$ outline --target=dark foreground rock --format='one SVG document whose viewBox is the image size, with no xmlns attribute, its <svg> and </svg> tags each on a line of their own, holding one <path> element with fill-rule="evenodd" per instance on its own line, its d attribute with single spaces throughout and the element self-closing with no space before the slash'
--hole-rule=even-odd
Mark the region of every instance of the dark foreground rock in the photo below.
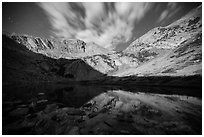
<svg viewBox="0 0 204 137">
<path fill-rule="evenodd" d="M 24 104 L 17 104 L 18 108 L 12 109 L 7 109 L 8 114 L 6 117 L 3 112 L 3 134 L 27 134 L 48 135 L 52 135 L 54 134 L 59 135 L 63 134 L 76 135 L 92 134 L 96 135 L 101 134 L 117 135 L 142 134 L 201 134 L 201 130 L 202 124 L 201 120 L 202 116 L 201 105 L 201 100 L 197 98 L 185 96 L 157 94 L 133 93 L 117 90 L 100 94 L 79 108 L 67 107 L 62 107 L 62 105 L 58 103 L 51 103 L 45 100 L 47 96 L 42 93 L 38 95 L 36 100 L 32 101 L 30 105 Z M 6 118 L 11 120 L 6 122 L 5 123 Z"/>
</svg>

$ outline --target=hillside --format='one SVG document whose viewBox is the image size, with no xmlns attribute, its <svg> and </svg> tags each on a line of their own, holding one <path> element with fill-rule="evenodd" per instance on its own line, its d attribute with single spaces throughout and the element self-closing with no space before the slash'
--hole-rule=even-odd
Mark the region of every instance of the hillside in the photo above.
<svg viewBox="0 0 204 137">
<path fill-rule="evenodd" d="M 12 74 L 16 71 L 16 76 L 18 75 L 17 71 L 21 71 L 19 75 L 29 72 L 29 76 L 37 77 L 40 76 L 40 79 L 51 79 L 48 77 L 66 78 L 79 81 L 94 80 L 96 77 L 105 75 L 117 77 L 136 76 L 185 76 L 202 75 L 202 20 L 201 5 L 180 19 L 165 27 L 157 27 L 149 31 L 145 34 L 131 43 L 124 51 L 118 52 L 111 51 L 100 46 L 94 43 L 85 43 L 84 41 L 75 39 L 46 39 L 25 35 L 9 34 L 3 35 L 3 68 Z M 59 64 L 59 60 L 65 60 L 70 63 Z M 9 79 L 12 79 L 13 75 L 8 75 Z M 24 73 L 21 69 L 27 70 Z M 34 73 L 31 76 L 30 73 Z M 7 78 L 7 74 L 5 74 Z"/>
<path fill-rule="evenodd" d="M 33 52 L 27 49 L 24 45 L 20 44 L 13 40 L 9 37 L 5 35 L 3 35 L 3 41 L 2 48 L 3 54 L 2 58 L 3 74 L 3 84 L 5 84 L 11 82 L 35 82 L 48 81 L 46 82 L 53 81 L 74 81 L 91 80 L 98 79 L 105 76 L 103 74 L 97 71 L 88 65 L 83 61 L 79 59 L 69 59 L 71 60 L 59 58 L 61 59 L 54 59 L 38 53 Z"/>
<path fill-rule="evenodd" d="M 110 51 L 97 45 L 94 43 L 85 43 L 84 41 L 76 39 L 60 39 L 54 38 L 50 39 L 46 39 L 38 37 L 35 37 L 27 35 L 9 34 L 6 35 L 18 43 L 23 45 L 27 47 L 26 48 L 36 53 L 40 53 L 49 57 L 57 59 L 60 58 L 65 58 L 69 59 L 74 58 L 79 58 L 90 55 L 101 54 L 112 53 L 112 51 Z"/>
<path fill-rule="evenodd" d="M 139 65 L 135 67 L 131 67 L 125 70 L 120 70 L 113 75 L 117 76 L 140 75 L 151 75 L 155 76 L 159 75 L 161 76 L 165 75 L 172 76 L 172 75 L 177 76 L 183 76 L 201 74 L 202 66 L 201 68 L 202 62 L 202 11 L 201 13 L 202 8 L 200 5 L 199 7 L 189 12 L 188 14 L 177 21 L 165 27 L 158 27 L 151 30 L 130 44 L 130 46 L 125 50 L 123 52 L 130 55 L 133 54 L 138 56 Z"/>
</svg>

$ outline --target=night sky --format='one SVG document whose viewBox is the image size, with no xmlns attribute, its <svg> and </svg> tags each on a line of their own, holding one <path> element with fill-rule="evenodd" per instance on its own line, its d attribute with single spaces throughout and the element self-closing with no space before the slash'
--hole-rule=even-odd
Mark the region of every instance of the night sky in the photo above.
<svg viewBox="0 0 204 137">
<path fill-rule="evenodd" d="M 61 38 L 75 38 L 83 40 L 86 42 L 94 42 L 99 45 L 108 49 L 121 50 L 125 49 L 132 41 L 141 36 L 148 31 L 153 28 L 159 26 L 165 26 L 180 18 L 186 14 L 192 9 L 200 5 L 202 3 L 26 3 L 20 2 L 16 3 L 8 2 L 2 2 L 2 30 L 10 33 L 25 34 L 31 35 L 39 37 L 50 38 L 54 37 Z"/>
</svg>

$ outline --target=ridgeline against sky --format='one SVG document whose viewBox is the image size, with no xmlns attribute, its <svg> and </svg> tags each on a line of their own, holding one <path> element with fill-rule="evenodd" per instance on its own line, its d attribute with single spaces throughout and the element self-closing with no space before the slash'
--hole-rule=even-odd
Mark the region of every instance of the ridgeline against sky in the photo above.
<svg viewBox="0 0 204 137">
<path fill-rule="evenodd" d="M 105 48 L 117 50 L 122 50 L 126 48 L 131 42 L 145 33 L 149 30 L 155 27 L 160 26 L 165 26 L 180 18 L 186 14 L 192 9 L 196 7 L 202 3 L 5 3 L 5 1 L 2 5 L 3 25 L 3 31 L 19 33 L 48 38 L 52 37 L 63 38 L 75 38 L 80 39 L 86 42 L 94 42 L 99 45 Z"/>
</svg>

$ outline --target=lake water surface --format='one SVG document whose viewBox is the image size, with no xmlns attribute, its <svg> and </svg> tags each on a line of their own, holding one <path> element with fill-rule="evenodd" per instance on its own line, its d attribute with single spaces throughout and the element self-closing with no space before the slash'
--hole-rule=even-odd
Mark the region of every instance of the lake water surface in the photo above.
<svg viewBox="0 0 204 137">
<path fill-rule="evenodd" d="M 96 85 L 62 84 L 49 84 L 43 83 L 39 84 L 8 85 L 4 85 L 2 94 L 3 114 L 3 134 L 201 134 L 202 132 L 202 93 L 201 89 L 190 89 L 159 87 L 140 87 L 126 86 Z M 66 121 L 63 125 L 62 121 Z M 19 125 L 17 129 L 16 125 Z"/>
</svg>

